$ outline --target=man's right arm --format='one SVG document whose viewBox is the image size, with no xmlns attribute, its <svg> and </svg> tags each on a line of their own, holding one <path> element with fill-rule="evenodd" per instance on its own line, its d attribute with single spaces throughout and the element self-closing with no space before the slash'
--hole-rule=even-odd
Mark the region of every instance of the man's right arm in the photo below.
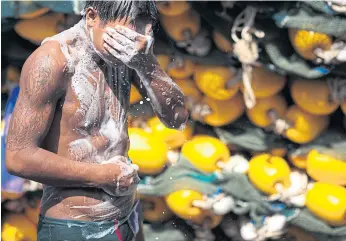
<svg viewBox="0 0 346 241">
<path fill-rule="evenodd" d="M 49 130 L 55 111 L 55 107 L 65 88 L 63 80 L 64 70 L 64 60 L 58 56 L 60 52 L 49 46 L 43 46 L 28 59 L 23 67 L 20 83 L 20 93 L 14 110 L 11 118 L 6 145 L 6 163 L 8 171 L 12 174 L 28 179 L 48 185 L 73 187 L 74 186 L 101 186 L 113 181 L 119 173 L 119 169 L 115 165 L 108 167 L 107 174 L 105 170 L 105 165 L 85 163 L 74 161 L 61 157 L 54 153 L 45 150 L 40 147 L 42 141 Z"/>
</svg>

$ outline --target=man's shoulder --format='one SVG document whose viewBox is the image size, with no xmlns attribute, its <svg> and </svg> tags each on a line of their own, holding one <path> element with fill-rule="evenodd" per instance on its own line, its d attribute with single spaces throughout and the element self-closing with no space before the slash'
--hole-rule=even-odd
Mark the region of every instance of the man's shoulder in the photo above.
<svg viewBox="0 0 346 241">
<path fill-rule="evenodd" d="M 26 61 L 22 69 L 20 81 L 20 86 L 24 85 L 28 85 L 32 86 L 37 81 L 43 81 L 49 83 L 50 88 L 62 88 L 65 82 L 64 80 L 66 75 L 65 70 L 66 60 L 63 54 L 60 49 L 59 43 L 51 41 L 44 44 L 37 48 L 29 57 Z"/>
<path fill-rule="evenodd" d="M 26 61 L 23 67 L 27 66 L 31 66 L 36 63 L 41 62 L 40 60 L 48 58 L 48 57 L 54 61 L 50 61 L 55 64 L 55 68 L 60 71 L 63 71 L 65 63 L 66 63 L 66 59 L 62 52 L 60 48 L 60 44 L 58 42 L 52 41 L 48 41 L 42 45 L 37 48 L 29 57 Z"/>
</svg>

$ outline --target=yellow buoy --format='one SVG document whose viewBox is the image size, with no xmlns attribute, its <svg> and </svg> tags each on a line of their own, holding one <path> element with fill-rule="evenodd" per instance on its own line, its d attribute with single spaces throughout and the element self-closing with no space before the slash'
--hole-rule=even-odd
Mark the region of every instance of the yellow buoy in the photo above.
<svg viewBox="0 0 346 241">
<path fill-rule="evenodd" d="M 178 79 L 183 79 L 188 78 L 192 76 L 195 70 L 195 66 L 193 62 L 189 59 L 185 59 L 178 57 L 177 56 L 174 60 L 173 58 L 169 64 L 167 73 L 170 76 L 175 80 Z"/>
<path fill-rule="evenodd" d="M 169 64 L 171 61 L 171 57 L 167 55 L 157 55 L 156 57 L 159 64 L 163 70 L 167 71 L 168 69 Z"/>
<path fill-rule="evenodd" d="M 307 156 L 305 153 L 305 155 L 303 154 L 299 155 L 293 154 L 289 154 L 288 157 L 290 162 L 296 167 L 302 169 L 306 169 Z"/>
<path fill-rule="evenodd" d="M 188 159 L 195 167 L 204 172 L 213 172 L 220 169 L 218 166 L 218 162 L 225 162 L 229 161 L 230 153 L 227 146 L 217 138 L 209 136 L 196 136 L 191 140 L 184 144 L 181 151 L 182 155 Z"/>
<path fill-rule="evenodd" d="M 156 3 L 159 13 L 166 16 L 175 16 L 180 15 L 189 10 L 190 8 L 190 4 L 185 1 L 162 1 Z"/>
<path fill-rule="evenodd" d="M 328 115 L 334 112 L 339 106 L 339 104 L 334 102 L 330 99 L 330 93 L 328 85 L 325 81 L 313 80 L 314 81 L 308 80 L 303 80 L 299 79 L 294 81 L 291 87 L 291 95 L 296 105 L 297 105 L 303 110 L 311 114 L 318 115 Z"/>
<path fill-rule="evenodd" d="M 33 201 L 33 206 L 26 206 L 25 211 L 25 215 L 30 221 L 36 225 L 38 224 L 40 211 L 40 199 L 36 198 L 35 200 L 31 200 L 29 201 Z"/>
<path fill-rule="evenodd" d="M 282 184 L 285 188 L 289 188 L 291 184 L 290 179 L 290 168 L 287 163 L 282 157 L 274 156 L 267 154 L 262 154 L 254 156 L 250 161 L 249 164 L 248 176 L 250 180 L 254 185 L 257 188 L 261 191 L 267 194 L 273 194 L 277 193 L 276 184 Z"/>
<path fill-rule="evenodd" d="M 59 13 L 52 13 L 36 18 L 32 19 L 22 20 L 17 23 L 14 28 L 17 34 L 23 38 L 28 40 L 33 43 L 39 45 L 45 38 L 50 37 L 58 33 L 57 28 L 58 23 L 64 20 L 64 15 Z"/>
<path fill-rule="evenodd" d="M 139 93 L 135 86 L 131 84 L 130 99 L 130 104 L 134 104 L 140 101 L 142 98 L 141 94 Z"/>
<path fill-rule="evenodd" d="M 175 16 L 169 16 L 161 15 L 160 22 L 163 28 L 166 32 L 173 40 L 178 41 L 191 41 L 197 34 L 200 30 L 201 27 L 200 18 L 199 14 L 196 11 L 192 10 L 188 10 L 190 11 L 186 11 L 179 15 Z"/>
<path fill-rule="evenodd" d="M 328 127 L 329 121 L 329 116 L 318 116 L 310 114 L 302 110 L 295 105 L 289 107 L 286 113 L 285 119 L 291 123 L 291 127 L 286 130 L 285 136 L 290 140 L 297 143 L 302 144 L 307 143 L 315 139 Z"/>
<path fill-rule="evenodd" d="M 236 82 L 234 85 L 228 87 L 229 82 L 235 75 L 231 68 L 220 66 L 198 66 L 195 72 L 194 79 L 199 89 L 207 96 L 216 100 L 228 100 L 235 96 L 238 92 L 240 84 Z"/>
<path fill-rule="evenodd" d="M 207 107 L 210 110 L 201 116 L 196 118 L 207 124 L 215 127 L 222 126 L 229 124 L 236 120 L 241 116 L 242 116 L 245 110 L 245 107 L 242 95 L 238 94 L 231 99 L 226 101 L 221 101 L 215 100 L 206 96 L 201 100 L 200 104 Z"/>
<path fill-rule="evenodd" d="M 253 124 L 263 128 L 267 127 L 272 124 L 274 120 L 270 117 L 270 112 L 273 112 L 276 117 L 279 118 L 283 118 L 287 109 L 287 104 L 283 96 L 279 95 L 275 95 L 273 96 L 256 100 L 256 105 L 251 109 L 247 109 L 246 112 L 247 116 L 249 119 Z"/>
<path fill-rule="evenodd" d="M 198 89 L 194 82 L 192 80 L 188 79 L 178 79 L 180 80 L 175 80 L 175 82 L 179 87 L 182 91 L 185 97 L 185 101 L 186 105 L 192 108 L 193 108 L 194 104 L 199 103 L 202 98 L 202 94 Z"/>
<path fill-rule="evenodd" d="M 222 220 L 222 216 L 218 216 L 212 213 L 193 206 L 193 200 L 203 200 L 203 195 L 197 191 L 189 190 L 180 190 L 172 193 L 166 196 L 166 202 L 169 208 L 179 217 L 183 219 L 188 220 L 201 225 L 207 219 L 211 220 L 209 228 L 213 228 L 220 224 L 221 220 Z"/>
<path fill-rule="evenodd" d="M 169 208 L 167 206 L 164 199 L 161 197 L 152 196 L 144 195 L 139 195 L 139 199 L 141 200 L 141 204 L 143 209 L 143 215 L 145 220 L 151 222 L 161 222 L 166 221 L 171 218 L 173 214 Z"/>
<path fill-rule="evenodd" d="M 346 115 L 346 101 L 344 101 L 341 105 L 341 109 L 344 114 Z"/>
<path fill-rule="evenodd" d="M 220 51 L 227 53 L 232 52 L 233 48 L 233 44 L 226 38 L 220 33 L 214 30 L 213 33 L 213 39 L 216 46 Z"/>
<path fill-rule="evenodd" d="M 24 13 L 20 14 L 19 17 L 21 19 L 30 19 L 37 18 L 49 12 L 50 9 L 48 8 L 40 8 Z M 31 7 L 30 5 L 34 4 L 33 1 L 29 0 L 31 1 L 25 0 L 27 1 L 21 1 L 19 7 L 23 9 L 30 9 Z"/>
<path fill-rule="evenodd" d="M 159 119 L 158 117 L 153 117 L 147 121 L 147 124 L 150 129 L 152 134 L 159 139 L 161 139 L 167 144 L 169 148 L 173 148 L 173 149 L 181 147 L 184 143 L 192 137 L 192 129 L 191 127 L 188 123 L 183 131 L 167 128 Z"/>
<path fill-rule="evenodd" d="M 317 58 L 315 52 L 318 48 L 325 51 L 330 49 L 332 45 L 333 41 L 331 37 L 323 33 L 316 32 L 300 29 L 289 29 L 289 37 L 292 44 L 295 50 L 299 55 L 308 60 L 316 60 Z"/>
<path fill-rule="evenodd" d="M 334 158 L 325 154 L 320 153 L 316 150 L 311 150 L 307 156 L 307 160 L 306 169 L 309 176 L 315 180 L 327 183 L 339 185 L 346 186 L 346 161 Z"/>
<path fill-rule="evenodd" d="M 346 188 L 341 186 L 319 182 L 318 182 L 313 185 L 312 189 L 307 192 L 306 199 L 306 205 L 309 210 L 315 215 L 326 222 L 331 225 L 337 226 L 341 226 L 346 225 Z"/>
<path fill-rule="evenodd" d="M 21 214 L 16 214 L 12 213 L 14 214 L 9 214 L 5 216 L 2 220 L 2 225 L 1 240 L 4 241 L 36 241 L 37 239 L 37 230 L 35 224 L 31 222 L 28 218 Z"/>
<path fill-rule="evenodd" d="M 266 98 L 277 94 L 282 90 L 286 83 L 286 78 L 266 69 L 267 68 L 261 67 L 254 67 L 252 72 L 251 83 L 251 87 L 253 91 L 256 98 Z M 240 88 L 243 93 L 244 91 L 244 86 L 245 85 L 241 84 Z"/>
<path fill-rule="evenodd" d="M 143 174 L 151 175 L 160 173 L 164 169 L 167 159 L 168 146 L 163 140 L 152 135 L 139 128 L 129 128 L 128 132 L 130 141 L 130 148 L 128 154 L 134 164 L 137 164 L 139 167 L 139 172 Z"/>
</svg>

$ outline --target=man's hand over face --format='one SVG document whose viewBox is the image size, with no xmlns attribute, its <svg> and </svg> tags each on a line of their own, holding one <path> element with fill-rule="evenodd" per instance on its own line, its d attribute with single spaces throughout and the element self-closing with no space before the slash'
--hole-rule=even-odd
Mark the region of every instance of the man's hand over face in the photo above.
<svg viewBox="0 0 346 241">
<path fill-rule="evenodd" d="M 140 34 L 135 31 L 130 29 L 119 25 L 114 28 L 107 28 L 103 38 L 105 42 L 104 47 L 112 56 L 121 61 L 129 67 L 136 70 L 148 62 L 153 55 L 153 42 L 154 40 L 150 33 L 151 31 L 151 27 L 148 27 L 145 32 L 145 35 Z"/>
</svg>

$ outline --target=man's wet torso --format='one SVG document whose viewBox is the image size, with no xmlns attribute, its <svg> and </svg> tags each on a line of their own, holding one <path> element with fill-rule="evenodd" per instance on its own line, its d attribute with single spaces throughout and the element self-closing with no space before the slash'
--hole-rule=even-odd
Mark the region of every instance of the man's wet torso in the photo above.
<svg viewBox="0 0 346 241">
<path fill-rule="evenodd" d="M 97 61 L 95 57 L 95 51 L 91 45 L 82 21 L 78 24 L 62 33 L 44 41 L 57 41 L 66 59 L 67 82 L 65 94 L 58 102 L 50 129 L 41 147 L 73 161 L 103 163 L 118 155 L 127 156 L 129 145 L 129 140 L 127 132 L 127 113 L 129 105 L 129 96 L 131 76 L 131 70 L 124 65 L 110 66 L 101 61 Z M 58 188 L 45 186 L 41 206 L 41 213 L 49 217 L 65 219 L 91 220 L 95 221 L 121 219 L 128 215 L 135 200 L 135 193 L 124 196 L 110 196 L 100 189 L 92 188 Z"/>
</svg>

